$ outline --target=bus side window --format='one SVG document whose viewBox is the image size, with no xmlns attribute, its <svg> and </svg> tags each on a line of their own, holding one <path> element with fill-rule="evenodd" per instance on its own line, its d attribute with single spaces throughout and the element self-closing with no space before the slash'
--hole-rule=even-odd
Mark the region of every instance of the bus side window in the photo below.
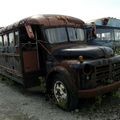
<svg viewBox="0 0 120 120">
<path fill-rule="evenodd" d="M 14 36 L 15 42 L 15 46 L 18 47 L 19 45 L 19 32 L 17 31 L 16 30 Z"/>
<path fill-rule="evenodd" d="M 14 45 L 14 41 L 15 43 L 14 38 L 14 33 L 9 33 L 8 37 L 9 35 L 9 44 L 12 48 Z"/>
<path fill-rule="evenodd" d="M 4 46 L 8 47 L 6 46 L 10 45 L 8 43 L 8 38 L 6 33 L 5 35 L 3 35 Z"/>
<path fill-rule="evenodd" d="M 1 35 L 0 37 L 0 47 L 4 46 L 3 45 L 3 40 Z"/>
</svg>

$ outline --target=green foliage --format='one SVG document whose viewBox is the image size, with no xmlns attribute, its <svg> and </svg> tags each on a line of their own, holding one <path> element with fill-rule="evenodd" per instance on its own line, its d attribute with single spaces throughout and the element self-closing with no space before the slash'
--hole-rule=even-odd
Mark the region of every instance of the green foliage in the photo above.
<svg viewBox="0 0 120 120">
<path fill-rule="evenodd" d="M 95 111 L 102 106 L 102 103 L 105 96 L 97 96 L 95 99 L 95 103 L 91 106 L 90 111 L 93 112 Z"/>
<path fill-rule="evenodd" d="M 88 105 L 83 107 L 82 110 L 82 112 L 86 112 L 93 113 L 97 110 L 100 109 L 103 104 L 103 103 L 105 96 L 106 95 L 102 96 L 98 96 L 94 98 L 96 99 L 90 99 Z"/>
<path fill-rule="evenodd" d="M 112 96 L 115 97 L 120 98 L 120 91 L 118 90 L 119 91 L 114 91 L 112 92 Z"/>
<path fill-rule="evenodd" d="M 46 85 L 45 80 L 41 77 L 39 77 L 40 85 L 39 86 L 40 90 L 44 93 L 46 92 Z"/>
<path fill-rule="evenodd" d="M 116 54 L 120 55 L 120 48 L 118 48 L 115 50 L 115 54 Z"/>
</svg>

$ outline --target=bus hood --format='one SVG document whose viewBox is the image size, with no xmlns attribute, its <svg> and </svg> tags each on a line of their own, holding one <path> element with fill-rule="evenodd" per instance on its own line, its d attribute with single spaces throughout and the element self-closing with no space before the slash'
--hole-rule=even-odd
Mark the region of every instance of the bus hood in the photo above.
<svg viewBox="0 0 120 120">
<path fill-rule="evenodd" d="M 72 58 L 78 59 L 80 55 L 81 56 L 82 56 L 86 58 L 92 59 L 107 58 L 108 58 L 114 55 L 114 53 L 112 49 L 108 47 L 102 46 L 76 46 L 72 47 L 59 49 L 54 51 L 53 54 L 55 57 L 61 59 L 59 58 L 66 59 L 74 59 Z"/>
</svg>

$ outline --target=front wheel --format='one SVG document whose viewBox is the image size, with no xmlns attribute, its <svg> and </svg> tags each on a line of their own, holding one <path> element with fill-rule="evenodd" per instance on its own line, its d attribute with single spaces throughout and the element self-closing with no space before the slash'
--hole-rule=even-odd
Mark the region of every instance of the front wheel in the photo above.
<svg viewBox="0 0 120 120">
<path fill-rule="evenodd" d="M 65 81 L 65 78 L 61 76 L 56 76 L 54 80 L 53 87 L 52 86 L 53 95 L 55 102 L 59 107 L 65 110 L 69 110 L 68 111 L 75 109 L 77 107 L 78 101 L 77 97 L 74 93 L 72 89 L 67 81 L 66 79 Z"/>
</svg>

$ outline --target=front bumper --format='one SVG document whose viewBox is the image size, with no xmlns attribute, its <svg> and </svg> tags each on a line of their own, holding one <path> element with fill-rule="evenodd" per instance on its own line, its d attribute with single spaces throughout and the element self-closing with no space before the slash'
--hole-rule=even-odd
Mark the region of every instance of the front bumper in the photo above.
<svg viewBox="0 0 120 120">
<path fill-rule="evenodd" d="M 81 98 L 90 98 L 100 95 L 110 92 L 116 90 L 120 87 L 120 81 L 116 81 L 118 82 L 115 82 L 111 84 L 103 86 L 100 86 L 92 89 L 80 90 L 78 92 L 78 97 Z"/>
<path fill-rule="evenodd" d="M 106 85 L 114 83 L 118 81 L 120 81 L 120 56 L 116 56 L 106 59 L 102 58 L 104 59 L 100 59 L 88 61 L 83 63 L 85 67 L 85 64 L 91 66 L 92 71 L 89 75 L 89 72 L 88 74 L 84 72 L 86 70 L 85 69 L 83 66 L 83 71 L 81 70 L 82 72 L 80 74 L 80 83 L 79 81 L 80 86 L 79 88 L 83 90 L 83 89 L 86 90 L 84 89 L 88 90 L 87 89 L 95 88 Z"/>
</svg>

